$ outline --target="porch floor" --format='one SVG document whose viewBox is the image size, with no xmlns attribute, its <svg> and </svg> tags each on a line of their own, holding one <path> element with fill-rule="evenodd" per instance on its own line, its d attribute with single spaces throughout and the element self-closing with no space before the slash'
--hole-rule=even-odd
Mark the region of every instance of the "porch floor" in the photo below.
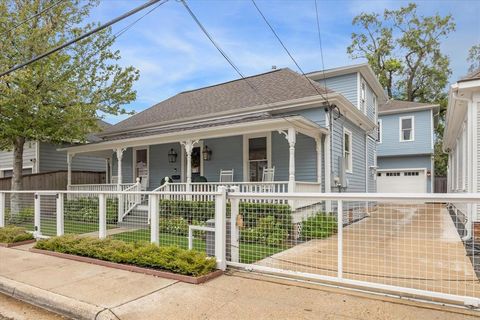
<svg viewBox="0 0 480 320">
<path fill-rule="evenodd" d="M 475 274 L 474 269 L 448 212 L 442 205 L 425 204 L 402 206 L 392 205 L 379 205 L 368 217 L 343 229 L 343 278 L 350 279 L 465 296 L 480 297 L 480 284 Z M 324 239 L 318 239 L 309 241 L 261 260 L 257 264 L 274 268 L 336 277 L 337 273 L 337 235 Z"/>
</svg>

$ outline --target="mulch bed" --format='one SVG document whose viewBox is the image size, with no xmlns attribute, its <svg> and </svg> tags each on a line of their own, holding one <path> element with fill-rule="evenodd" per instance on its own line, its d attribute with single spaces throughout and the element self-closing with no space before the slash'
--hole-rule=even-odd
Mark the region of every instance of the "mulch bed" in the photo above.
<svg viewBox="0 0 480 320">
<path fill-rule="evenodd" d="M 215 278 L 223 274 L 223 270 L 216 270 L 206 275 L 200 276 L 199 277 L 177 274 L 171 272 L 158 270 L 130 265 L 117 263 L 98 259 L 74 255 L 39 249 L 31 248 L 30 252 L 38 253 L 61 258 L 103 266 L 117 269 L 150 275 L 179 281 L 192 284 L 200 284 Z"/>
<path fill-rule="evenodd" d="M 33 243 L 37 240 L 34 239 L 30 239 L 32 240 L 18 241 L 20 242 L 8 243 L 0 243 L 0 247 L 10 248 L 13 247 L 29 244 Z"/>
</svg>

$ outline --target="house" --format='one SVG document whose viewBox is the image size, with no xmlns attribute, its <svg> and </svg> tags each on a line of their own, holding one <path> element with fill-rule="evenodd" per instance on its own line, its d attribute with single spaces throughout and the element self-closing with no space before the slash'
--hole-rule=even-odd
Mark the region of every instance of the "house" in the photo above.
<svg viewBox="0 0 480 320">
<path fill-rule="evenodd" d="M 335 191 L 358 192 L 375 191 L 375 162 L 377 106 L 378 97 L 385 98 L 382 88 L 368 65 L 364 64 L 312 73 L 305 76 L 285 68 L 177 94 L 108 128 L 99 135 L 102 141 L 61 149 L 70 154 L 100 157 L 106 159 L 111 169 L 108 182 L 105 186 L 95 186 L 96 190 L 112 190 L 110 185 L 117 185 L 120 190 L 130 190 L 138 182 L 143 190 L 160 190 L 165 177 L 170 177 L 174 182 L 169 184 L 170 190 L 187 191 L 214 191 L 220 184 L 220 170 L 233 170 L 232 184 L 239 186 L 243 191 L 294 192 L 324 192 Z M 264 178 L 264 167 L 273 170 L 273 181 Z M 82 186 L 70 185 L 70 190 L 85 190 Z M 124 217 L 133 206 L 125 204 L 124 213 Z"/>
<path fill-rule="evenodd" d="M 23 174 L 42 173 L 63 170 L 67 170 L 67 164 L 68 160 L 66 151 L 57 151 L 57 149 L 63 147 L 55 144 L 36 141 L 27 141 L 24 148 L 23 157 Z M 70 170 L 77 171 L 82 171 L 105 172 L 106 168 L 106 162 L 102 159 L 86 156 L 80 156 L 75 159 Z M 0 178 L 12 177 L 13 172 L 13 151 L 0 151 Z M 100 139 L 93 134 L 87 136 L 87 142 L 94 142 Z M 103 129 L 107 128 L 111 124 L 99 120 L 99 126 Z"/>
<path fill-rule="evenodd" d="M 387 193 L 420 193 L 433 192 L 434 174 L 434 128 L 439 108 L 437 104 L 422 103 L 393 100 L 389 100 L 379 105 L 377 155 L 377 186 L 378 192 Z"/>
<path fill-rule="evenodd" d="M 478 113 L 480 109 L 480 69 L 471 73 L 458 81 L 450 87 L 443 141 L 443 149 L 448 155 L 448 173 L 447 177 L 449 193 L 476 193 L 480 191 L 479 180 L 478 178 L 480 173 L 478 163 L 479 156 L 478 139 L 480 133 L 478 123 L 480 118 Z M 472 224 L 479 219 L 479 208 L 477 204 L 471 203 L 453 203 L 452 206 L 458 216 L 462 217 L 467 233 L 465 237 L 469 238 L 472 231 Z"/>
</svg>

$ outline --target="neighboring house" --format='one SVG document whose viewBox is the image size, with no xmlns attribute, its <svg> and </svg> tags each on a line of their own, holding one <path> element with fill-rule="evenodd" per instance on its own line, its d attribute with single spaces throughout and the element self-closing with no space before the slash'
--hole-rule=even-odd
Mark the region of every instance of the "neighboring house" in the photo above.
<svg viewBox="0 0 480 320">
<path fill-rule="evenodd" d="M 70 154 L 102 156 L 110 163 L 111 171 L 109 182 L 127 188 L 139 178 L 143 188 L 150 190 L 159 189 L 164 177 L 171 177 L 175 183 L 170 186 L 176 190 L 214 190 L 219 184 L 221 170 L 234 170 L 233 181 L 244 190 L 291 192 L 339 191 L 358 192 L 375 191 L 375 162 L 377 107 L 378 97 L 385 98 L 382 88 L 368 65 L 363 64 L 308 74 L 308 78 L 289 69 L 280 69 L 238 80 L 180 93 L 145 110 L 107 129 L 99 135 L 103 141 L 63 149 Z M 274 168 L 274 184 L 263 178 L 263 168 Z M 337 107 L 329 111 L 326 99 Z M 209 182 L 197 182 L 200 176 Z M 325 76 L 328 89 L 324 87 Z M 82 187 L 71 186 L 72 190 Z"/>
<path fill-rule="evenodd" d="M 448 192 L 455 193 L 476 193 L 480 191 L 479 179 L 480 171 L 478 160 L 480 158 L 478 144 L 480 132 L 479 119 L 480 121 L 480 70 L 477 70 L 452 85 L 449 92 L 449 97 L 443 141 L 443 149 L 448 155 Z M 466 229 L 468 233 L 467 236 L 471 235 L 471 228 L 472 222 L 476 221 L 480 215 L 478 204 L 456 203 L 453 205 L 457 213 L 465 218 Z"/>
<path fill-rule="evenodd" d="M 64 151 L 57 151 L 57 149 L 65 146 L 35 141 L 28 141 L 25 145 L 23 155 L 23 174 L 42 173 L 61 170 L 67 170 L 67 153 Z M 76 171 L 86 171 L 105 172 L 106 168 L 106 164 L 105 160 L 98 158 L 86 156 L 77 156 L 71 166 L 71 170 Z M 0 178 L 11 177 L 13 173 L 13 151 L 0 151 Z M 100 140 L 93 134 L 87 135 L 87 142 L 91 143 Z M 99 120 L 99 126 L 104 129 L 111 125 Z"/>
<path fill-rule="evenodd" d="M 433 192 L 434 174 L 434 128 L 439 108 L 436 104 L 421 103 L 393 100 L 389 100 L 379 106 L 377 150 L 377 186 L 378 192 L 387 193 L 420 193 Z"/>
</svg>

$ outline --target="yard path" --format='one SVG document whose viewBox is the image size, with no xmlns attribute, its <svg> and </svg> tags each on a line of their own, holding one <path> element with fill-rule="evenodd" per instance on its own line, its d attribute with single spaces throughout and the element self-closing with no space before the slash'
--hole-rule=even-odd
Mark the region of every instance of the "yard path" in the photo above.
<svg viewBox="0 0 480 320">
<path fill-rule="evenodd" d="M 14 249 L 0 248 L 0 289 L 5 282 L 15 281 L 22 286 L 31 286 L 36 291 L 40 290 L 99 308 L 106 308 L 115 314 L 115 319 L 127 320 L 132 319 L 183 319 L 187 320 L 206 319 L 371 319 L 397 320 L 412 319 L 432 320 L 436 319 L 465 320 L 477 319 L 478 313 L 463 309 L 442 307 L 437 305 L 428 305 L 372 295 L 279 279 L 248 273 L 232 271 L 225 275 L 201 285 L 193 285 L 136 273 L 38 254 L 22 250 Z M 0 302 L 0 314 L 4 314 L 6 306 Z M 36 301 L 42 301 L 44 295 L 39 297 Z"/>
<path fill-rule="evenodd" d="M 109 236 L 126 232 L 132 232 L 138 230 L 138 227 L 137 229 L 133 228 L 126 228 L 121 227 L 117 228 L 107 229 L 107 236 Z M 92 232 L 80 234 L 81 237 L 94 237 L 98 238 L 99 231 L 95 231 L 93 232 Z"/>
<path fill-rule="evenodd" d="M 464 247 L 447 210 L 442 205 L 430 204 L 410 205 L 379 205 L 367 218 L 343 228 L 343 274 L 344 278 L 446 293 L 465 296 L 480 297 L 480 285 Z M 336 235 L 326 239 L 312 240 L 276 254 L 256 263 L 264 266 L 329 276 L 337 276 L 337 251 L 338 239 Z"/>
</svg>

